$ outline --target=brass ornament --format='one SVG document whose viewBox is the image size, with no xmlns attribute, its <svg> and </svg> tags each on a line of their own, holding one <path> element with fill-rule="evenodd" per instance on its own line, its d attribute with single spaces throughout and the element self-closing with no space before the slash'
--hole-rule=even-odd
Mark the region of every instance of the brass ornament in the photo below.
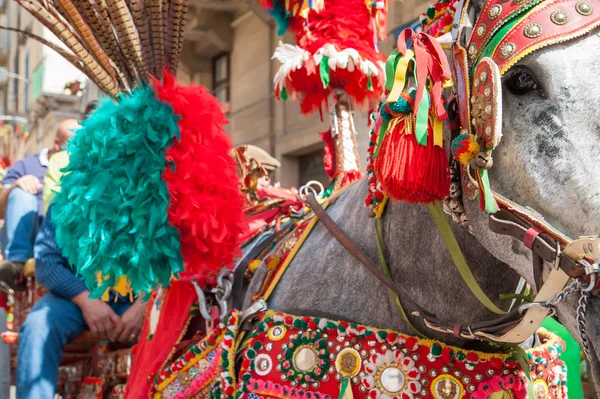
<svg viewBox="0 0 600 399">
<path fill-rule="evenodd" d="M 557 25 L 563 25 L 567 23 L 569 19 L 567 14 L 564 11 L 560 10 L 556 10 L 551 13 L 550 18 L 553 23 Z"/>
<path fill-rule="evenodd" d="M 515 43 L 509 42 L 505 44 L 500 48 L 500 57 L 503 59 L 507 59 L 511 57 L 514 53 L 516 49 Z"/>
<path fill-rule="evenodd" d="M 357 350 L 350 348 L 345 348 L 338 354 L 335 361 L 335 365 L 337 372 L 341 374 L 345 377 L 353 377 L 358 374 L 361 367 L 362 361 L 361 357 Z"/>
<path fill-rule="evenodd" d="M 528 0 L 514 0 L 514 4 L 519 5 L 523 4 Z"/>
<path fill-rule="evenodd" d="M 549 389 L 547 384 L 544 380 L 540 379 L 537 380 L 533 382 L 533 390 L 535 395 L 533 399 L 547 399 L 548 397 Z"/>
<path fill-rule="evenodd" d="M 477 27 L 476 32 L 477 37 L 481 39 L 485 35 L 486 31 L 486 26 L 483 24 L 482 24 Z"/>
<path fill-rule="evenodd" d="M 435 379 L 432 383 L 431 388 L 431 392 L 434 398 L 439 399 L 460 399 L 464 396 L 465 392 L 464 388 L 462 384 L 458 379 L 451 375 L 447 374 L 442 374 Z"/>
<path fill-rule="evenodd" d="M 527 25 L 524 30 L 524 34 L 527 38 L 531 38 L 531 39 L 539 37 L 542 33 L 542 28 L 539 24 L 533 23 L 528 25 Z"/>
<path fill-rule="evenodd" d="M 469 47 L 468 52 L 471 57 L 475 55 L 477 51 L 477 48 L 475 43 L 472 43 Z"/>
<path fill-rule="evenodd" d="M 286 327 L 282 325 L 278 325 L 272 327 L 268 330 L 267 335 L 272 341 L 278 341 L 282 340 L 285 336 L 287 331 Z"/>
<path fill-rule="evenodd" d="M 488 16 L 490 20 L 493 20 L 497 18 L 501 15 L 503 9 L 501 5 L 499 4 L 494 4 L 496 5 L 492 6 L 488 12 Z"/>
<path fill-rule="evenodd" d="M 593 7 L 592 6 L 589 2 L 585 1 L 579 1 L 576 5 L 575 7 L 577 12 L 583 16 L 587 16 L 591 15 L 593 11 Z"/>
</svg>

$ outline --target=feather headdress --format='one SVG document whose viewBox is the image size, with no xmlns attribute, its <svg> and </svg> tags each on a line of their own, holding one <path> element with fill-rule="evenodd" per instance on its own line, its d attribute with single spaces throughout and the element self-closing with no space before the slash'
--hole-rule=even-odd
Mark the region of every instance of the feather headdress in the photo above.
<svg viewBox="0 0 600 399">
<path fill-rule="evenodd" d="M 195 279 L 202 284 L 213 283 L 222 267 L 231 265 L 237 252 L 237 239 L 247 228 L 234 159 L 228 155 L 233 146 L 224 128 L 226 120 L 216 99 L 201 87 L 181 87 L 174 79 L 182 48 L 188 0 L 16 0 L 65 44 L 66 50 L 28 32 L 23 33 L 51 47 L 82 71 L 109 96 L 85 122 L 68 145 L 71 160 L 61 180 L 62 189 L 55 198 L 51 217 L 56 224 L 56 239 L 64 254 L 84 279 L 95 297 L 105 296 L 111 287 L 119 294 L 148 292 L 157 286 L 168 284 L 173 277 Z"/>
</svg>

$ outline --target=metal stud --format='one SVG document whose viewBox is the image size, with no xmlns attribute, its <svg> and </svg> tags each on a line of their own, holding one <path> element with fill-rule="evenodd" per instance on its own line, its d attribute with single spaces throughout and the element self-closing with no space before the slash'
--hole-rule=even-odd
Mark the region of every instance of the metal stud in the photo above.
<svg viewBox="0 0 600 399">
<path fill-rule="evenodd" d="M 492 114 L 492 106 L 489 104 L 485 106 L 485 111 L 488 116 L 491 116 Z"/>
<path fill-rule="evenodd" d="M 329 359 L 334 360 L 335 359 L 335 355 L 332 353 L 329 354 Z"/>
<path fill-rule="evenodd" d="M 428 391 L 426 389 L 422 389 L 420 393 L 423 397 L 426 397 L 428 395 Z"/>
<path fill-rule="evenodd" d="M 304 383 L 302 383 L 301 386 L 302 388 L 307 389 L 308 388 L 308 384 Z"/>
<path fill-rule="evenodd" d="M 488 100 L 491 96 L 491 89 L 490 87 L 486 87 L 484 91 L 484 95 Z"/>
<path fill-rule="evenodd" d="M 542 33 L 542 29 L 541 25 L 534 23 L 527 25 L 524 30 L 524 34 L 527 38 L 531 38 L 531 39 L 539 37 Z"/>
<path fill-rule="evenodd" d="M 462 374 L 460 370 L 456 370 L 455 372 L 454 370 L 454 376 L 458 378 L 460 378 L 460 377 Z"/>
<path fill-rule="evenodd" d="M 515 51 L 516 47 L 514 43 L 510 42 L 509 42 L 505 44 L 500 48 L 500 57 L 503 59 L 507 59 L 513 55 Z"/>
<path fill-rule="evenodd" d="M 514 4 L 519 5 L 520 5 L 526 2 L 528 0 L 514 0 Z"/>
<path fill-rule="evenodd" d="M 591 15 L 593 10 L 592 6 L 589 2 L 585 1 L 579 1 L 576 5 L 575 7 L 577 12 L 582 15 L 587 16 Z"/>
<path fill-rule="evenodd" d="M 550 15 L 550 18 L 553 23 L 557 25 L 563 25 L 567 23 L 569 19 L 567 14 L 564 11 L 560 10 L 555 10 L 557 11 L 553 11 Z"/>
<path fill-rule="evenodd" d="M 352 382 L 355 384 L 358 384 L 359 382 L 359 378 L 355 376 L 355 377 L 352 378 Z"/>
<path fill-rule="evenodd" d="M 466 375 L 464 376 L 463 376 L 462 380 L 464 384 L 468 384 L 472 381 L 471 380 L 470 376 Z"/>
<path fill-rule="evenodd" d="M 475 375 L 475 380 L 479 382 L 481 382 L 483 379 L 484 378 L 483 375 L 478 373 L 478 374 Z"/>
<path fill-rule="evenodd" d="M 445 366 L 442 368 L 442 372 L 444 373 L 448 373 L 449 372 L 449 368 Z"/>
<path fill-rule="evenodd" d="M 422 378 L 420 381 L 422 386 L 426 387 L 429 383 L 429 380 L 426 378 Z"/>
<path fill-rule="evenodd" d="M 273 349 L 273 345 L 272 343 L 268 343 L 265 345 L 265 349 L 268 351 L 271 351 Z"/>
<path fill-rule="evenodd" d="M 345 342 L 344 345 L 344 347 L 349 347 L 351 345 L 350 342 Z"/>
<path fill-rule="evenodd" d="M 496 372 L 492 369 L 487 369 L 486 372 L 488 375 L 489 376 L 493 376 L 495 373 Z"/>
<path fill-rule="evenodd" d="M 368 341 L 368 345 L 372 347 L 376 345 L 376 341 Z"/>
<path fill-rule="evenodd" d="M 472 393 L 473 392 L 475 391 L 476 387 L 473 385 L 469 385 L 467 389 L 468 389 L 468 391 Z"/>
<path fill-rule="evenodd" d="M 334 346 L 333 342 L 327 342 L 327 346 L 330 348 Z"/>
<path fill-rule="evenodd" d="M 318 389 L 320 385 L 319 382 L 315 381 L 314 383 L 313 381 L 312 387 L 316 389 Z"/>
<path fill-rule="evenodd" d="M 481 83 L 480 78 L 478 77 L 474 79 L 473 84 L 476 89 L 478 89 Z M 472 97 L 471 100 L 473 102 L 475 97 Z"/>
<path fill-rule="evenodd" d="M 484 69 L 481 73 L 480 75 L 481 83 L 484 84 L 487 82 L 488 74 L 487 70 Z"/>
<path fill-rule="evenodd" d="M 429 371 L 431 372 L 429 373 L 432 378 L 438 377 L 437 376 L 437 371 L 433 369 Z"/>
<path fill-rule="evenodd" d="M 484 35 L 486 31 L 486 26 L 483 24 L 482 24 L 477 27 L 476 32 L 477 37 L 481 39 Z"/>
<path fill-rule="evenodd" d="M 502 11 L 502 6 L 499 4 L 494 4 L 496 5 L 492 6 L 488 12 L 488 17 L 492 20 L 496 19 L 497 18 L 501 15 Z"/>
<path fill-rule="evenodd" d="M 367 388 L 363 385 L 361 385 L 359 389 L 360 389 L 361 392 L 366 392 L 367 390 Z"/>
<path fill-rule="evenodd" d="M 418 368 L 421 373 L 425 373 L 427 370 L 426 366 L 424 365 L 419 365 L 419 367 Z"/>
<path fill-rule="evenodd" d="M 490 138 L 491 136 L 492 131 L 491 126 L 487 125 L 489 126 L 486 126 L 485 130 L 485 134 L 487 138 Z"/>
<path fill-rule="evenodd" d="M 420 355 L 418 353 L 414 353 L 412 356 L 413 360 L 416 362 L 418 362 L 420 359 Z"/>
<path fill-rule="evenodd" d="M 328 374 L 324 374 L 321 378 L 321 379 L 323 382 L 327 382 L 329 380 L 329 376 Z"/>
<path fill-rule="evenodd" d="M 474 56 L 476 54 L 477 48 L 475 43 L 472 43 L 469 47 L 468 52 L 470 56 Z"/>
<path fill-rule="evenodd" d="M 338 353 L 341 349 L 341 346 L 339 345 L 338 344 L 335 348 L 335 349 Z"/>
<path fill-rule="evenodd" d="M 368 353 L 367 351 L 363 349 L 363 350 L 360 351 L 360 355 L 364 358 L 367 358 L 368 357 Z"/>
<path fill-rule="evenodd" d="M 387 344 L 386 346 L 385 344 L 381 346 L 381 349 L 384 351 L 388 349 Z"/>
</svg>

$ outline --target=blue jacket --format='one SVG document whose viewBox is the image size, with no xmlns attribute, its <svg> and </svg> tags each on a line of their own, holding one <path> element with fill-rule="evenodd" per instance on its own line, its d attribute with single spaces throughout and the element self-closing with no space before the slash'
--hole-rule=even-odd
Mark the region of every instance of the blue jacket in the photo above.
<svg viewBox="0 0 600 399">
<path fill-rule="evenodd" d="M 34 246 L 34 254 L 36 262 L 36 281 L 42 285 L 55 295 L 70 299 L 87 290 L 84 281 L 77 277 L 73 269 L 67 260 L 63 255 L 55 240 L 55 226 L 51 218 L 52 205 L 50 205 L 46 216 L 36 238 Z"/>
</svg>

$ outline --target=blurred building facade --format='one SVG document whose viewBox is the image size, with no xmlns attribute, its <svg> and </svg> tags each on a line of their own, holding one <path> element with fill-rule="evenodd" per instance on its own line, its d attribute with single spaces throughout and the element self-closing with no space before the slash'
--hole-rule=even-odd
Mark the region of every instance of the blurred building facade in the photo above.
<svg viewBox="0 0 600 399">
<path fill-rule="evenodd" d="M 294 43 L 294 36 L 277 37 L 273 19 L 257 5 L 257 0 L 192 0 L 185 45 L 182 59 L 183 69 L 191 81 L 206 85 L 224 105 L 230 122 L 228 129 L 235 144 L 247 143 L 256 145 L 274 154 L 283 164 L 275 177 L 285 186 L 302 184 L 311 179 L 326 181 L 323 169 L 323 144 L 318 133 L 328 129 L 327 114 L 323 123 L 318 115 L 306 116 L 300 114 L 299 104 L 290 101 L 285 102 L 274 99 L 273 77 L 278 67 L 277 61 L 270 60 L 279 41 Z M 388 40 L 382 47 L 383 54 L 390 54 L 398 33 L 405 27 L 416 23 L 419 15 L 429 6 L 430 0 L 404 0 L 403 2 L 389 1 Z M 361 156 L 361 166 L 365 168 L 368 140 L 367 114 L 355 111 L 355 124 L 359 132 L 358 143 Z"/>
<path fill-rule="evenodd" d="M 312 179 L 326 181 L 322 161 L 322 143 L 318 133 L 328 128 L 327 114 L 322 122 L 318 114 L 310 116 L 301 115 L 298 103 L 275 100 L 272 80 L 279 63 L 270 59 L 279 41 L 294 43 L 293 35 L 277 37 L 274 21 L 258 4 L 258 0 L 191 0 L 182 59 L 178 76 L 182 83 L 193 83 L 205 85 L 222 103 L 230 122 L 227 128 L 235 144 L 254 144 L 274 154 L 283 164 L 275 177 L 285 186 L 298 185 Z M 0 115 L 5 118 L 28 119 L 29 137 L 25 153 L 30 154 L 51 143 L 57 123 L 67 118 L 79 118 L 87 103 L 100 95 L 95 87 L 86 87 L 77 94 L 66 94 L 65 85 L 71 82 L 80 82 L 85 86 L 85 76 L 52 50 L 18 33 L 0 30 Z M 398 32 L 406 26 L 414 23 L 428 5 L 429 0 L 405 0 L 401 2 L 389 1 L 388 40 L 382 47 L 384 55 L 390 52 Z M 0 23 L 29 31 L 57 43 L 57 39 L 13 1 L 0 0 Z M 367 115 L 355 111 L 355 123 L 359 132 L 358 143 L 363 168 L 368 140 Z"/>
</svg>

